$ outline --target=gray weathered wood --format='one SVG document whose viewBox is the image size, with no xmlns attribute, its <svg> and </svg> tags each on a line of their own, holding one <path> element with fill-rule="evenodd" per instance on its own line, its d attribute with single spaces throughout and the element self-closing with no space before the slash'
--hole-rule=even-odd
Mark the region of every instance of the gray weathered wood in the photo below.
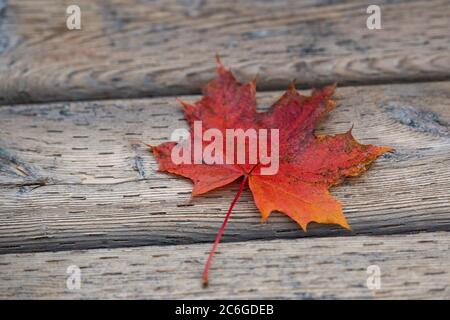
<svg viewBox="0 0 450 320">
<path fill-rule="evenodd" d="M 448 0 L 406 1 L 378 1 L 382 14 L 382 30 L 368 30 L 366 24 L 368 3 L 359 1 L 325 1 L 320 0 L 298 1 L 204 1 L 76 0 L 82 11 L 82 30 L 69 31 L 66 27 L 66 7 L 75 2 L 66 0 L 0 0 L 0 103 L 78 100 L 97 98 L 120 98 L 196 93 L 214 71 L 214 55 L 219 52 L 226 64 L 233 67 L 241 77 L 248 79 L 258 75 L 261 89 L 281 89 L 295 78 L 303 85 L 328 83 L 337 81 L 342 84 L 443 80 L 450 77 L 449 12 L 450 4 Z"/>
<path fill-rule="evenodd" d="M 255 241 L 221 244 L 215 257 L 210 275 L 210 285 L 207 289 L 201 287 L 201 274 L 206 257 L 211 245 L 207 244 L 106 249 L 96 249 L 85 251 L 72 251 L 0 255 L 0 298 L 50 299 L 99 298 L 156 299 L 214 299 L 218 298 L 263 299 L 277 298 L 300 299 L 340 299 L 344 298 L 369 299 L 450 299 L 450 235 L 446 232 L 399 236 L 349 237 L 264 241 Z M 68 290 L 66 286 L 67 268 L 72 265 L 78 266 L 81 270 L 81 290 Z M 367 268 L 371 265 L 379 266 L 380 273 L 380 290 L 370 290 L 367 286 Z"/>
<path fill-rule="evenodd" d="M 234 184 L 190 200 L 191 182 L 182 178 L 156 172 L 155 161 L 145 146 L 137 141 L 154 144 L 165 141 L 174 129 L 186 126 L 180 107 L 173 97 L 138 100 L 125 100 L 6 106 L 0 107 L 0 253 L 165 244 L 212 242 L 238 186 Z M 235 208 L 223 241 L 347 234 L 387 234 L 420 231 L 450 230 L 450 141 L 449 128 L 450 82 L 426 83 L 338 88 L 336 96 L 338 106 L 319 129 L 321 133 L 345 132 L 353 123 L 353 133 L 361 142 L 393 146 L 397 151 L 378 160 L 368 172 L 332 189 L 332 193 L 343 202 L 345 213 L 354 232 L 348 232 L 332 226 L 312 226 L 306 235 L 284 215 L 274 213 L 267 224 L 260 225 L 260 215 L 253 203 L 250 192 L 245 191 Z M 257 96 L 263 110 L 282 93 L 266 92 Z M 189 96 L 182 99 L 192 102 L 199 97 Z"/>
</svg>

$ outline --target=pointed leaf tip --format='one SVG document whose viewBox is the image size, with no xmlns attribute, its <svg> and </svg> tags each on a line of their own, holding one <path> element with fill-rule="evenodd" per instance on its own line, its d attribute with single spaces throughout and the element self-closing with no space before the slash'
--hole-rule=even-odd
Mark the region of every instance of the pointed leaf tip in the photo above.
<svg viewBox="0 0 450 320">
<path fill-rule="evenodd" d="M 183 108 L 186 112 L 187 111 L 193 109 L 194 107 L 193 105 L 178 98 L 176 98 L 177 102 L 180 103 L 180 104 Z"/>
<path fill-rule="evenodd" d="M 290 83 L 288 89 L 288 90 L 293 91 L 297 91 L 296 86 L 296 79 L 293 79 Z"/>
<path fill-rule="evenodd" d="M 216 54 L 216 60 L 217 70 L 218 72 L 223 71 L 225 71 L 226 70 L 224 65 L 223 65 L 220 57 L 219 54 Z"/>
<path fill-rule="evenodd" d="M 221 61 L 220 56 L 217 52 L 216 54 L 216 63 L 221 66 L 223 66 L 222 62 Z"/>
<path fill-rule="evenodd" d="M 312 95 L 315 96 L 320 96 L 323 98 L 329 98 L 334 94 L 336 87 L 336 83 L 333 84 L 329 85 L 328 85 L 321 88 L 314 88 L 312 92 Z"/>
<path fill-rule="evenodd" d="M 347 130 L 346 134 L 350 137 L 353 138 L 353 136 L 352 132 L 354 128 L 354 123 L 352 123 L 351 127 Z"/>
</svg>

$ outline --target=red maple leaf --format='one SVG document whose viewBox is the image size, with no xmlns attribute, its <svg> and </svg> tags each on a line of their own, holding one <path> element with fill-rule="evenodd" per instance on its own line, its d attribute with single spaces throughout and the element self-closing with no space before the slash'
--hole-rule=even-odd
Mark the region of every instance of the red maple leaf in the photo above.
<svg viewBox="0 0 450 320">
<path fill-rule="evenodd" d="M 245 84 L 240 84 L 218 59 L 217 76 L 203 89 L 203 98 L 194 104 L 181 102 L 187 120 L 191 129 L 190 142 L 199 134 L 193 131 L 195 121 L 202 121 L 202 134 L 209 129 L 217 129 L 226 137 L 226 129 L 279 129 L 279 169 L 276 174 L 263 175 L 260 170 L 265 166 L 260 163 L 252 164 L 248 162 L 250 149 L 246 148 L 246 162 L 239 164 L 220 164 L 194 163 L 193 156 L 189 155 L 192 163 L 174 163 L 171 156 L 177 142 L 167 142 L 151 149 L 159 164 L 159 170 L 183 176 L 192 180 L 194 184 L 192 194 L 199 195 L 228 184 L 237 179 L 243 177 L 239 191 L 232 203 L 217 237 L 207 261 L 203 277 L 204 285 L 208 280 L 208 272 L 212 257 L 235 203 L 248 181 L 255 203 L 261 213 L 263 222 L 267 220 L 271 212 L 278 211 L 287 215 L 299 224 L 305 232 L 309 222 L 336 224 L 348 229 L 350 228 L 344 216 L 340 202 L 329 193 L 328 189 L 342 181 L 345 177 L 358 175 L 367 169 L 369 164 L 382 154 L 392 150 L 391 148 L 360 144 L 352 136 L 351 129 L 345 133 L 331 136 L 315 135 L 314 130 L 319 121 L 337 105 L 331 98 L 335 89 L 334 85 L 313 91 L 311 96 L 304 96 L 297 91 L 293 82 L 283 96 L 265 112 L 256 112 L 256 81 Z M 216 151 L 226 158 L 228 150 L 224 147 Z M 202 141 L 202 148 L 208 145 L 208 141 Z"/>
</svg>

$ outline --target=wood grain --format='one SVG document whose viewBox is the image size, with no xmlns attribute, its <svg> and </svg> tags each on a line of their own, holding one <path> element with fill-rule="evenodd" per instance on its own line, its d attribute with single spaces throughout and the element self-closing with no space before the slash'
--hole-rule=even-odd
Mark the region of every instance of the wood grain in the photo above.
<svg viewBox="0 0 450 320">
<path fill-rule="evenodd" d="M 282 89 L 293 79 L 306 86 L 334 82 L 342 84 L 427 81 L 450 79 L 449 0 L 408 1 L 378 1 L 382 11 L 382 30 L 369 30 L 366 26 L 366 10 L 368 5 L 359 1 L 326 1 L 320 0 L 298 1 L 199 1 L 77 0 L 82 12 L 82 30 L 69 31 L 66 27 L 66 7 L 74 2 L 67 0 L 1 0 L 0 5 L 0 103 L 7 103 L 141 97 L 198 93 L 201 86 L 214 74 L 214 54 L 219 53 L 227 65 L 233 67 L 241 78 L 249 79 L 257 75 L 262 89 L 269 90 Z"/>
<path fill-rule="evenodd" d="M 167 140 L 174 129 L 187 126 L 180 108 L 174 97 L 136 100 L 123 100 L 4 106 L 0 108 L 0 253 L 171 244 L 212 242 L 237 189 L 237 183 L 191 199 L 191 183 L 186 179 L 156 172 L 156 164 L 148 149 L 141 142 L 156 144 Z M 332 193 L 343 202 L 345 214 L 354 231 L 348 232 L 333 226 L 312 226 L 306 234 L 284 215 L 274 213 L 266 224 L 260 224 L 260 215 L 254 205 L 250 192 L 245 190 L 235 209 L 224 236 L 224 242 L 256 239 L 291 238 L 311 236 L 390 234 L 418 231 L 450 230 L 450 139 L 449 128 L 450 82 L 404 84 L 338 88 L 336 96 L 338 106 L 319 129 L 319 133 L 343 133 L 354 124 L 353 133 L 361 142 L 393 146 L 397 151 L 378 159 L 369 171 L 332 189 Z M 258 95 L 260 109 L 266 109 L 282 92 L 265 92 Z M 187 95 L 184 100 L 194 102 L 198 97 Z"/>
<path fill-rule="evenodd" d="M 210 286 L 206 289 L 201 286 L 201 272 L 210 244 L 141 247 L 135 248 L 97 249 L 85 251 L 74 251 L 0 255 L 0 298 L 5 299 L 87 299 L 228 299 L 237 297 L 241 299 L 403 299 L 450 299 L 450 238 L 449 233 L 440 232 L 404 236 L 350 237 L 266 241 L 255 241 L 221 244 L 214 261 L 210 276 Z M 72 265 L 78 266 L 81 270 L 81 290 L 68 290 L 66 286 L 67 268 Z M 377 265 L 380 271 L 380 290 L 370 290 L 367 286 L 367 267 Z"/>
</svg>

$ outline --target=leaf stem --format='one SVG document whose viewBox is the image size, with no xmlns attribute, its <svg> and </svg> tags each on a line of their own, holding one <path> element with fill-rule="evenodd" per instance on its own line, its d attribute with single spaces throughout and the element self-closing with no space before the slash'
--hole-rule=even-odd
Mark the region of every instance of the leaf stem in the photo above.
<svg viewBox="0 0 450 320">
<path fill-rule="evenodd" d="M 248 179 L 248 175 L 245 175 L 242 181 L 239 189 L 235 197 L 230 206 L 226 216 L 220 229 L 217 235 L 214 243 L 210 252 L 206 263 L 205 266 L 203 274 L 203 284 L 204 286 L 208 286 L 208 276 L 210 265 L 211 267 L 212 259 L 213 255 L 218 245 L 227 223 L 231 214 L 232 210 L 234 206 L 241 194 L 245 186 Z"/>
</svg>

